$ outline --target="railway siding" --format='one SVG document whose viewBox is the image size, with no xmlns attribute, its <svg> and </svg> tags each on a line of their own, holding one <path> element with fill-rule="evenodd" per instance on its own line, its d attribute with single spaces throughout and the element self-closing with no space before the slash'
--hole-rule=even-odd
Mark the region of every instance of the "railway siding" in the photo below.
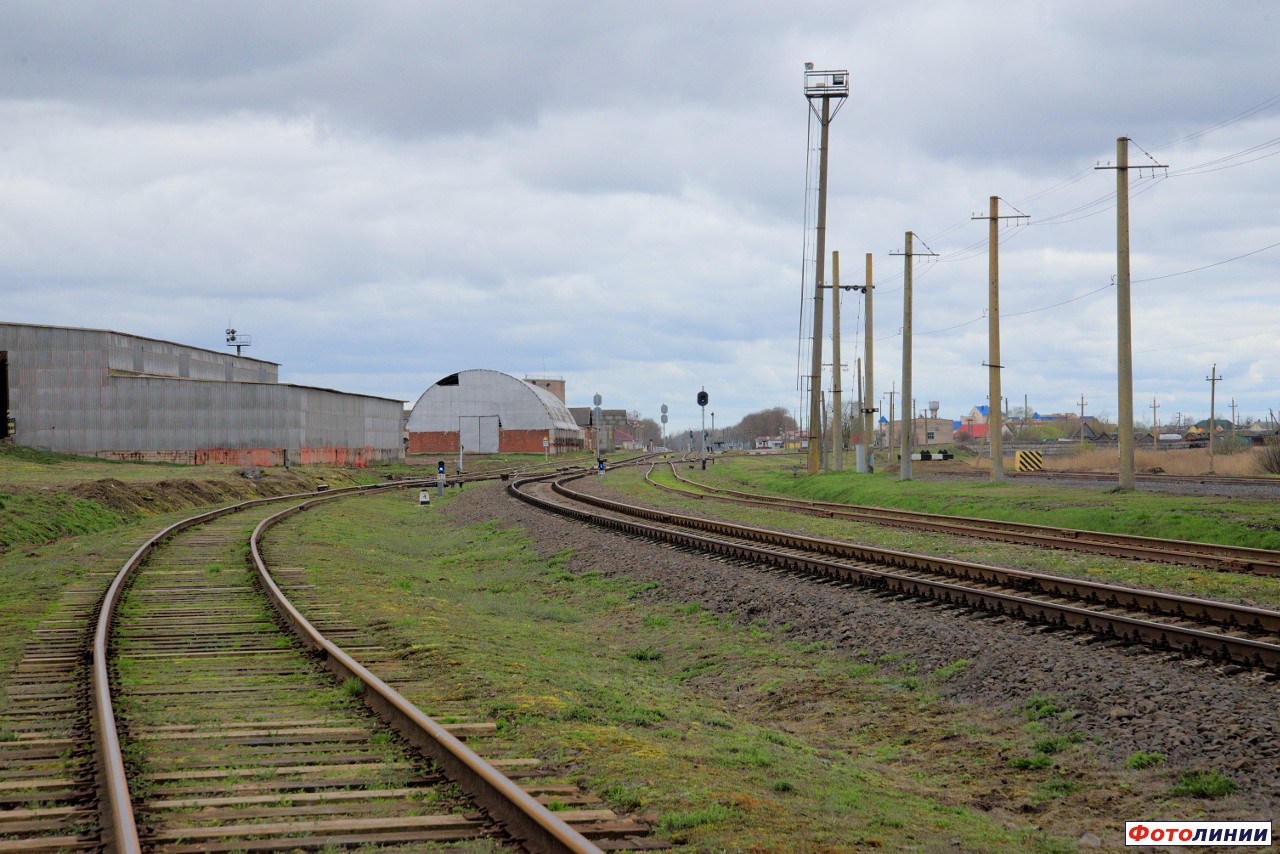
<svg viewBox="0 0 1280 854">
<path fill-rule="evenodd" d="M 556 479 L 549 493 L 544 481 L 529 479 L 512 484 L 508 490 L 524 500 L 584 521 L 709 551 L 737 559 L 758 560 L 789 569 L 939 601 L 1014 615 L 1052 626 L 1072 627 L 1107 636 L 1275 671 L 1280 670 L 1280 639 L 1276 635 L 1280 614 L 1266 610 L 1130 589 L 1091 581 L 1071 580 L 937 557 L 894 551 L 652 510 L 577 491 L 565 485 L 574 476 Z M 604 509 L 604 513 L 581 509 L 581 505 Z M 1030 597 L 1023 593 L 1030 588 L 1038 595 Z M 1255 632 L 1248 637 L 1239 628 Z M 683 533 L 681 529 L 704 533 Z"/>
</svg>

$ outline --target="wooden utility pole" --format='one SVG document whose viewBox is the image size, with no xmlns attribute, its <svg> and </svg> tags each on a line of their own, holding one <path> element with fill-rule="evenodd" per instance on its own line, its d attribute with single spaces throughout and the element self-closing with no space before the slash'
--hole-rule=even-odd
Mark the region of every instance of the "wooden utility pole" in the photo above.
<svg viewBox="0 0 1280 854">
<path fill-rule="evenodd" d="M 832 330 L 833 342 L 832 346 L 833 360 L 833 413 L 832 426 L 834 461 L 834 471 L 843 471 L 843 444 L 842 389 L 841 369 L 840 286 L 839 251 L 832 251 Z"/>
<path fill-rule="evenodd" d="M 902 432 L 900 468 L 900 480 L 906 481 L 912 479 L 911 452 L 914 413 L 910 408 L 913 404 L 911 383 L 912 379 L 912 285 L 913 257 L 918 254 L 937 255 L 933 252 L 917 253 L 913 251 L 913 233 L 908 230 L 905 234 L 904 267 L 904 289 L 902 371 L 903 388 L 902 394 Z"/>
<path fill-rule="evenodd" d="M 1128 150 L 1129 138 L 1120 136 L 1117 140 L 1117 159 L 1115 165 L 1099 166 L 1098 169 L 1114 169 L 1116 173 L 1117 221 L 1117 284 L 1118 385 L 1119 435 L 1119 488 L 1123 490 L 1135 490 L 1133 411 L 1132 352 L 1130 277 Z M 1167 168 L 1156 163 L 1155 168 Z"/>
<path fill-rule="evenodd" d="M 1211 370 L 1210 376 L 1205 379 L 1211 383 L 1211 402 L 1208 428 L 1209 436 L 1209 463 L 1208 468 L 1209 474 L 1214 474 L 1214 441 L 1216 434 L 1215 411 L 1216 381 L 1222 381 L 1223 377 L 1216 375 L 1216 363 L 1214 363 Z"/>
<path fill-rule="evenodd" d="M 998 228 L 1000 219 L 1024 219 L 1025 215 L 1019 215 L 1001 217 L 999 213 L 999 197 L 994 195 L 989 198 L 989 214 L 985 217 L 974 216 L 973 219 L 987 219 L 989 224 L 989 395 L 988 433 L 990 437 L 992 462 L 991 479 L 995 483 L 1004 480 L 1002 440 L 1003 420 L 1000 405 L 1002 397 L 1000 372 L 1002 368 L 1000 353 Z"/>
</svg>

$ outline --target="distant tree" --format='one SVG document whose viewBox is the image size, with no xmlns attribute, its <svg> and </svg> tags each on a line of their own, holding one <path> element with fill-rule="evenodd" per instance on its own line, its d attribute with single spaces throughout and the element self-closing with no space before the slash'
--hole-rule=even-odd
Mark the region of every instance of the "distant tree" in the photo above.
<svg viewBox="0 0 1280 854">
<path fill-rule="evenodd" d="M 640 411 L 634 409 L 628 411 L 627 416 L 628 427 L 635 439 L 642 443 L 659 442 L 662 436 L 662 427 L 651 418 L 644 417 Z"/>
<path fill-rule="evenodd" d="M 798 429 L 796 423 L 785 407 L 776 407 L 769 409 L 751 413 L 743 417 L 740 422 L 732 427 L 727 428 L 728 432 L 737 432 L 744 436 L 746 442 L 752 442 L 759 436 L 776 436 L 786 431 Z"/>
</svg>

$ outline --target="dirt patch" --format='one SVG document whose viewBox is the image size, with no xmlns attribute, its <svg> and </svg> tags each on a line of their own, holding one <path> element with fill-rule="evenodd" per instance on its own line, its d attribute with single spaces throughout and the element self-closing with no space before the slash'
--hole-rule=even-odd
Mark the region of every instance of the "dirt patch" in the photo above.
<svg viewBox="0 0 1280 854">
<path fill-rule="evenodd" d="M 153 482 L 127 482 L 112 478 L 90 481 L 69 487 L 63 491 L 73 497 L 96 502 L 114 511 L 134 515 L 145 515 L 274 496 L 313 491 L 320 482 L 328 482 L 318 474 L 288 470 L 256 477 L 230 476 L 224 479 L 169 479 Z"/>
</svg>

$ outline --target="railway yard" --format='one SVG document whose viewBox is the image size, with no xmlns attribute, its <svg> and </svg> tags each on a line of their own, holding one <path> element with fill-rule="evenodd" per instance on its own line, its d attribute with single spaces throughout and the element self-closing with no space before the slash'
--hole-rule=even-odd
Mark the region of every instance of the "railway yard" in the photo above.
<svg viewBox="0 0 1280 854">
<path fill-rule="evenodd" d="M 88 463 L 52 456 L 0 459 L 5 525 L 17 527 L 24 501 L 67 518 L 64 528 L 6 541 L 0 710 L 0 851 L 582 850 L 799 851 L 1071 851 L 1123 847 L 1124 821 L 1270 821 L 1280 792 L 1280 554 L 1275 545 L 1280 479 L 1168 479 L 1140 487 L 1141 496 L 1111 496 L 1105 479 L 1041 474 L 994 487 L 947 468 L 903 487 L 882 473 L 864 490 L 854 474 L 796 477 L 789 456 L 721 458 L 705 470 L 671 456 L 593 472 L 539 466 L 540 458 L 471 462 L 466 480 L 441 494 L 411 466 L 263 474 L 210 466 L 177 487 L 173 467 Z M 1073 525 L 1087 509 L 1101 525 Z"/>
</svg>

